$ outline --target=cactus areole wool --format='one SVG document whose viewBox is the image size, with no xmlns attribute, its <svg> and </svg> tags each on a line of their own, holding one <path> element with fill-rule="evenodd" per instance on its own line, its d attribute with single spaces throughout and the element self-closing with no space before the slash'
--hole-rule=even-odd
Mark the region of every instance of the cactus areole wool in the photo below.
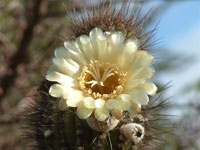
<svg viewBox="0 0 200 150">
<path fill-rule="evenodd" d="M 61 103 L 67 106 L 64 108 L 75 107 L 78 117 L 82 119 L 86 119 L 92 115 L 99 121 L 104 121 L 111 115 L 120 120 L 120 113 L 127 111 L 131 114 L 138 113 L 142 105 L 147 105 L 149 100 L 149 95 L 154 95 L 158 88 L 152 83 L 147 80 L 153 77 L 154 69 L 150 66 L 153 60 L 153 56 L 148 53 L 148 52 L 138 49 L 138 40 L 131 38 L 127 39 L 123 33 L 119 31 L 111 32 L 107 31 L 105 32 L 96 27 L 90 31 L 89 35 L 82 35 L 74 41 L 68 41 L 64 42 L 64 47 L 58 48 L 55 51 L 55 58 L 53 58 L 53 64 L 49 69 L 46 76 L 46 80 L 57 82 L 57 83 L 51 86 L 49 90 L 50 95 L 59 98 Z"/>
</svg>

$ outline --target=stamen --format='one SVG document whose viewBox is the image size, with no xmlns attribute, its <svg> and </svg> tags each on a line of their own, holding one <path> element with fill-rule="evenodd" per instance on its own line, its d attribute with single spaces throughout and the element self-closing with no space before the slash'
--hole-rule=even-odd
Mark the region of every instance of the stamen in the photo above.
<svg viewBox="0 0 200 150">
<path fill-rule="evenodd" d="M 92 87 L 97 84 L 98 84 L 98 82 L 94 80 L 92 80 L 85 83 L 90 84 L 91 84 L 91 88 Z"/>
<path fill-rule="evenodd" d="M 97 70 L 92 64 L 91 66 L 95 74 L 96 80 L 99 80 L 100 77 L 98 71 L 97 73 L 98 68 Z"/>
<path fill-rule="evenodd" d="M 107 67 L 105 70 L 101 80 L 103 82 L 109 77 L 113 75 L 114 75 L 114 73 L 110 73 L 114 70 L 109 68 L 111 67 Z M 110 70 L 109 71 L 109 69 L 110 69 Z"/>
<path fill-rule="evenodd" d="M 100 75 L 99 67 L 97 63 L 96 62 L 95 66 L 97 73 L 97 78 L 100 83 L 101 78 Z"/>
<path fill-rule="evenodd" d="M 85 95 L 87 96 L 91 96 L 95 98 L 102 98 L 106 100 L 106 99 L 113 98 L 117 97 L 123 90 L 123 87 L 125 83 L 127 73 L 125 72 L 119 71 L 119 70 L 116 65 L 112 64 L 107 62 L 108 63 L 101 62 L 97 60 L 93 61 L 91 61 L 91 62 L 88 66 L 84 66 L 80 77 L 79 78 L 79 85 L 82 91 L 84 91 Z"/>
<path fill-rule="evenodd" d="M 85 71 L 90 74 L 96 81 L 98 81 L 97 76 L 92 72 L 88 70 Z"/>
<path fill-rule="evenodd" d="M 103 86 L 104 86 L 104 84 L 101 80 L 100 82 L 100 85 Z"/>
</svg>

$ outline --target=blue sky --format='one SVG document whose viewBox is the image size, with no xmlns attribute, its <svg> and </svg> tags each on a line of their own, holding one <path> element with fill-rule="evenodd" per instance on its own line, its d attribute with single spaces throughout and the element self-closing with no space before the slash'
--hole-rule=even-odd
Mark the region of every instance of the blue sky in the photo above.
<svg viewBox="0 0 200 150">
<path fill-rule="evenodd" d="M 171 80 L 172 87 L 167 90 L 167 96 L 173 96 L 172 101 L 173 102 L 181 103 L 186 102 L 189 98 L 193 98 L 194 94 L 188 91 L 181 93 L 182 90 L 199 79 L 200 79 L 200 1 L 186 0 L 188 1 L 174 1 L 168 9 L 160 16 L 161 21 L 160 22 L 157 37 L 161 38 L 161 42 L 158 47 L 166 49 L 168 53 L 174 54 L 178 54 L 180 57 L 185 56 L 189 56 L 194 60 L 190 65 L 186 65 L 182 70 L 176 70 L 173 72 L 163 74 L 158 78 L 162 83 L 166 83 Z M 161 2 L 156 1 L 152 1 L 148 5 L 148 7 L 156 5 Z"/>
<path fill-rule="evenodd" d="M 171 7 L 163 14 L 161 20 L 160 25 L 159 36 L 160 34 L 162 38 L 163 36 L 163 41 L 167 42 L 167 44 L 175 42 L 173 41 L 182 38 L 196 26 L 197 24 L 200 25 L 200 1 L 193 1 L 187 0 L 187 2 L 177 2 L 172 3 Z"/>
</svg>

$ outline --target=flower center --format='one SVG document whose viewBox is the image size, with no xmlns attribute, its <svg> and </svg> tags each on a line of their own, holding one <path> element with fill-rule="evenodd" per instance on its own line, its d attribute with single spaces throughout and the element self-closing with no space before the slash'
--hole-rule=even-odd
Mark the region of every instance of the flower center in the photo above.
<svg viewBox="0 0 200 150">
<path fill-rule="evenodd" d="M 108 62 L 101 62 L 97 60 L 93 61 L 91 61 L 91 62 L 88 66 L 84 66 L 81 74 L 79 78 L 79 84 L 82 91 L 88 96 L 88 95 L 94 97 L 95 99 L 100 98 L 107 100 L 106 99 L 114 98 L 121 93 L 122 93 L 124 85 L 126 80 L 127 72 L 123 72 L 119 70 L 117 66 Z"/>
</svg>

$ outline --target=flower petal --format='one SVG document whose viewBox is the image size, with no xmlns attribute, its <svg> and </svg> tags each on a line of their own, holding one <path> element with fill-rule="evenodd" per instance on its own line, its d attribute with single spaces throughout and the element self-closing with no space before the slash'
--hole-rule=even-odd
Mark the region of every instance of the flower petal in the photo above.
<svg viewBox="0 0 200 150">
<path fill-rule="evenodd" d="M 83 103 L 86 108 L 91 109 L 95 108 L 95 100 L 91 97 L 87 97 L 83 99 Z"/>
<path fill-rule="evenodd" d="M 152 78 L 153 75 L 155 71 L 153 68 L 149 67 L 142 67 L 136 70 L 133 70 L 131 75 L 130 80 L 139 79 L 143 78 L 148 79 Z"/>
<path fill-rule="evenodd" d="M 83 35 L 79 37 L 76 41 L 79 46 L 80 49 L 84 54 L 87 59 L 88 64 L 90 61 L 91 60 L 92 60 L 96 59 L 95 52 L 95 51 L 92 47 L 90 40 L 90 38 L 88 36 L 84 35 Z"/>
<path fill-rule="evenodd" d="M 124 101 L 129 101 L 131 99 L 130 95 L 126 94 L 120 94 L 118 97 Z"/>
<path fill-rule="evenodd" d="M 144 78 L 140 78 L 142 79 L 137 79 L 129 81 L 127 83 L 125 86 L 125 90 L 130 90 L 135 88 L 142 84 L 146 81 Z"/>
<path fill-rule="evenodd" d="M 70 88 L 72 89 L 67 89 L 65 92 L 63 97 L 67 100 L 67 105 L 71 107 L 77 107 L 78 103 L 84 99 L 84 97 L 81 91 L 74 89 Z"/>
<path fill-rule="evenodd" d="M 139 114 L 137 113 L 141 112 L 141 105 L 136 103 L 132 103 L 132 104 L 128 111 L 130 111 L 128 112 L 132 115 Z"/>
<path fill-rule="evenodd" d="M 65 74 L 65 70 L 64 72 L 57 67 L 53 64 L 48 68 L 47 74 L 49 74 L 53 72 L 58 72 L 64 74 Z"/>
<path fill-rule="evenodd" d="M 126 42 L 124 47 L 123 52 L 120 56 L 118 61 L 120 62 L 120 66 L 123 67 L 127 68 L 128 67 L 129 67 L 134 58 L 136 53 L 138 49 L 138 44 L 137 44 L 138 42 L 134 39 L 128 39 Z"/>
<path fill-rule="evenodd" d="M 94 28 L 94 30 L 93 28 L 89 34 L 91 41 L 92 39 L 99 40 L 105 40 L 106 38 L 102 30 L 98 28 Z"/>
<path fill-rule="evenodd" d="M 114 32 L 110 34 L 107 39 L 108 39 L 108 50 L 107 55 L 111 56 L 109 58 L 108 56 L 110 62 L 115 61 L 116 61 L 120 55 L 121 55 L 123 51 L 122 51 L 123 49 L 125 37 L 123 33 L 121 32 Z"/>
<path fill-rule="evenodd" d="M 50 81 L 53 81 L 61 83 L 72 84 L 73 79 L 69 76 L 62 74 L 58 72 L 51 72 L 46 75 L 46 79 Z"/>
<path fill-rule="evenodd" d="M 82 100 L 78 99 L 68 99 L 70 100 L 66 100 L 67 106 L 72 107 L 77 107 L 78 103 Z"/>
<path fill-rule="evenodd" d="M 100 108 L 104 106 L 105 102 L 103 99 L 96 99 L 95 102 L 95 106 L 96 108 Z"/>
<path fill-rule="evenodd" d="M 125 100 L 115 99 L 108 99 L 110 100 L 106 101 L 106 108 L 110 110 L 115 109 L 124 110 L 128 110 L 130 105 L 129 100 L 123 101 Z"/>
<path fill-rule="evenodd" d="M 49 90 L 49 94 L 54 97 L 62 97 L 64 92 L 64 90 L 63 86 L 62 86 L 59 84 L 55 84 L 51 86 Z"/>
<path fill-rule="evenodd" d="M 79 70 L 79 66 L 71 63 L 73 62 L 69 60 L 67 62 L 67 60 L 63 58 L 59 58 L 57 57 L 53 59 L 53 62 L 55 66 L 59 68 L 59 70 L 60 70 L 66 74 L 70 76 L 71 76 Z"/>
<path fill-rule="evenodd" d="M 65 47 L 59 47 L 61 48 L 56 48 L 54 53 L 56 57 L 63 58 L 69 58 L 68 54 L 67 56 L 67 51 Z"/>
<path fill-rule="evenodd" d="M 67 50 L 67 55 L 70 56 L 68 57 L 72 59 L 80 65 L 87 65 L 87 61 L 84 55 L 80 49 L 79 48 L 77 43 L 73 41 L 68 41 L 64 42 L 64 45 Z"/>
<path fill-rule="evenodd" d="M 94 28 L 89 34 L 91 43 L 93 49 L 96 53 L 96 58 L 98 58 L 100 60 L 105 60 L 105 58 L 107 55 L 106 56 L 107 50 L 107 39 L 102 30 L 98 28 Z"/>
<path fill-rule="evenodd" d="M 104 107 L 100 107 L 102 108 L 96 108 L 94 112 L 95 118 L 99 121 L 105 121 L 109 115 L 109 111 Z"/>
<path fill-rule="evenodd" d="M 108 37 L 109 47 L 118 48 L 116 49 L 109 49 L 114 51 L 111 52 L 118 52 L 119 49 L 121 51 L 118 46 L 120 46 L 121 48 L 121 46 L 124 42 L 125 38 L 124 34 L 121 32 L 115 32 L 111 33 Z"/>
<path fill-rule="evenodd" d="M 74 41 L 65 41 L 64 44 L 64 46 L 67 50 L 68 51 L 76 53 L 81 53 L 81 52 L 78 46 L 76 45 L 78 44 Z"/>
<path fill-rule="evenodd" d="M 131 96 L 131 100 L 135 103 L 139 104 L 144 105 L 148 104 L 149 100 L 149 97 L 148 97 L 146 92 L 143 90 L 135 89 L 130 91 L 126 94 L 129 94 Z"/>
<path fill-rule="evenodd" d="M 141 51 L 137 51 L 136 56 L 132 65 L 133 65 L 133 68 L 138 68 L 150 65 L 151 64 L 153 60 L 153 56 L 148 53 L 148 52 L 140 50 Z"/>
<path fill-rule="evenodd" d="M 121 107 L 120 106 L 119 100 L 120 101 L 119 99 L 110 99 L 106 101 L 106 108 L 110 110 L 117 108 Z"/>
<path fill-rule="evenodd" d="M 79 98 L 83 98 L 84 97 L 82 91 L 72 88 L 67 88 L 66 90 L 65 88 L 64 98 L 67 99 Z"/>
<path fill-rule="evenodd" d="M 150 82 L 145 82 L 145 83 L 138 86 L 138 89 L 141 89 L 146 91 L 148 95 L 152 95 L 151 96 L 155 95 L 158 89 L 157 89 L 156 85 Z"/>
<path fill-rule="evenodd" d="M 89 117 L 92 113 L 93 111 L 93 109 L 89 109 L 84 106 L 83 101 L 82 101 L 80 102 L 79 102 L 77 110 L 77 112 L 76 112 L 79 118 L 81 119 L 85 119 Z"/>
</svg>

